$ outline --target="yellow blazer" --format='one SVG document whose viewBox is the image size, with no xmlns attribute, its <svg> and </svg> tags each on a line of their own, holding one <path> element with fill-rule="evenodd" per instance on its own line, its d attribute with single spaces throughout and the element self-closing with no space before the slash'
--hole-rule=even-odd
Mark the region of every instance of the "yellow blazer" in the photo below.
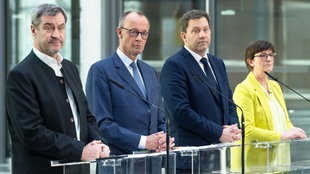
<svg viewBox="0 0 310 174">
<path fill-rule="evenodd" d="M 236 86 L 233 97 L 234 102 L 241 107 L 244 113 L 245 123 L 245 144 L 250 144 L 255 141 L 259 142 L 272 141 L 279 141 L 282 133 L 274 131 L 272 116 L 271 112 L 266 95 L 255 77 L 251 71 L 245 80 L 241 83 Z M 262 167 L 266 166 L 267 160 L 266 149 L 262 149 L 256 148 L 252 145 L 246 145 L 245 152 L 245 160 L 246 172 L 250 171 L 254 172 L 253 167 Z M 288 116 L 287 110 L 285 102 L 282 91 L 278 83 L 272 80 L 268 80 L 268 84 L 284 112 L 288 129 L 292 128 L 293 126 Z M 241 148 L 231 148 L 231 171 L 240 171 L 241 163 Z M 270 152 L 270 161 L 274 159 L 273 147 Z M 241 123 L 241 111 L 238 109 L 239 122 Z"/>
</svg>

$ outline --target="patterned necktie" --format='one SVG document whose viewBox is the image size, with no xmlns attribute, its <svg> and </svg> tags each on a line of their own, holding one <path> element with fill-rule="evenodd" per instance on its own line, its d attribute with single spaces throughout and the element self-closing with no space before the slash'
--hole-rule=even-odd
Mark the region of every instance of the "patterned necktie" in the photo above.
<svg viewBox="0 0 310 174">
<path fill-rule="evenodd" d="M 210 85 L 214 88 L 218 90 L 218 86 L 213 74 L 211 71 L 210 66 L 209 68 L 208 60 L 206 58 L 202 58 L 200 61 L 203 63 L 205 72 L 207 76 L 207 81 L 209 84 Z"/>
<path fill-rule="evenodd" d="M 136 81 L 136 83 L 140 89 L 143 94 L 143 95 L 146 99 L 146 91 L 141 79 L 139 74 L 137 66 L 135 62 L 133 62 L 129 65 L 132 67 L 134 80 Z"/>
</svg>

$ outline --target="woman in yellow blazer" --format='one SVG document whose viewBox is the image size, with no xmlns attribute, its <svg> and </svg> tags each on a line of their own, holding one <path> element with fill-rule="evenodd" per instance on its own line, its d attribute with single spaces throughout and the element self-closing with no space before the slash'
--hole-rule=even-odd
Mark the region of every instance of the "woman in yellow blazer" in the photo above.
<svg viewBox="0 0 310 174">
<path fill-rule="evenodd" d="M 266 167 L 267 161 L 267 152 L 265 148 L 256 148 L 252 145 L 248 145 L 254 142 L 264 142 L 285 140 L 289 140 L 295 138 L 306 138 L 305 132 L 301 129 L 293 126 L 289 118 L 282 91 L 278 83 L 272 80 L 269 80 L 264 72 L 271 72 L 273 68 L 276 54 L 273 46 L 269 41 L 258 40 L 249 45 L 245 52 L 245 61 L 246 65 L 249 70 L 249 73 L 244 81 L 236 86 L 233 99 L 236 104 L 241 107 L 244 113 L 245 123 L 245 144 L 247 144 L 245 150 L 245 169 L 246 173 L 261 172 L 268 170 Z M 277 166 L 284 165 L 289 166 L 290 162 L 290 155 L 289 146 L 282 144 L 271 148 L 269 152 L 269 166 Z M 241 148 L 231 148 L 231 171 L 240 171 L 241 165 Z M 241 115 L 241 111 L 238 109 L 239 122 Z M 281 169 L 273 168 L 273 169 L 277 171 Z"/>
</svg>

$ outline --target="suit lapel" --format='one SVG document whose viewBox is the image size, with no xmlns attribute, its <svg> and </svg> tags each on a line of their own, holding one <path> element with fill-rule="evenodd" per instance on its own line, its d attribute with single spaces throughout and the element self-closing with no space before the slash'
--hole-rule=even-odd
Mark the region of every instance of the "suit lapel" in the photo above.
<svg viewBox="0 0 310 174">
<path fill-rule="evenodd" d="M 73 72 L 68 69 L 69 67 L 67 66 L 65 60 L 64 62 L 63 60 L 62 65 L 61 71 L 65 80 L 65 82 L 67 82 L 73 93 L 75 97 L 76 97 L 76 96 L 78 93 L 78 84 L 76 84 L 76 82 L 73 74 L 72 74 Z"/>
<path fill-rule="evenodd" d="M 75 78 L 77 77 L 73 74 L 75 71 L 74 69 L 70 69 L 70 68 L 65 60 L 63 60 L 62 64 L 62 68 L 60 69 L 63 75 L 65 82 L 72 91 L 73 96 L 75 100 L 77 108 L 78 113 L 79 111 L 78 117 L 79 115 L 80 119 L 85 118 L 82 116 L 81 118 L 81 114 L 85 113 L 85 111 L 83 105 L 84 104 L 82 100 L 81 101 L 80 90 L 80 83 L 79 85 L 80 80 Z M 83 121 L 80 122 L 81 126 L 81 128 L 82 130 L 84 126 L 82 125 L 83 123 Z"/>
<path fill-rule="evenodd" d="M 136 83 L 134 79 L 130 73 L 127 68 L 116 53 L 115 53 L 114 57 L 113 55 L 114 65 L 117 70 L 116 70 L 119 75 L 133 90 L 140 96 L 144 98 L 144 97 L 141 91 Z"/>
<path fill-rule="evenodd" d="M 271 115 L 272 115 L 269 105 L 268 101 L 267 100 L 264 92 L 261 88 L 260 84 L 259 83 L 254 76 L 252 72 L 249 75 L 249 85 L 251 85 L 256 93 L 258 100 L 262 107 L 264 112 L 265 112 L 265 116 L 269 116 L 267 117 L 267 123 L 270 129 L 272 130 L 273 128 L 273 124 L 272 117 L 269 117 Z"/>
<path fill-rule="evenodd" d="M 218 84 L 218 92 L 223 93 L 221 92 L 226 90 L 222 89 L 225 87 L 223 83 L 223 79 L 221 75 L 224 72 L 220 72 L 223 71 L 223 68 L 218 66 L 220 66 L 220 64 L 216 62 L 214 57 L 212 55 L 208 54 L 209 61 L 211 65 L 213 72 L 216 78 L 216 80 Z M 222 98 L 223 101 L 221 94 L 220 96 L 216 91 L 212 90 L 214 95 L 216 95 L 217 98 L 220 103 Z"/>
<path fill-rule="evenodd" d="M 203 80 L 205 81 L 201 83 L 206 83 L 207 81 L 206 77 L 207 78 L 205 74 L 195 59 L 184 47 L 182 53 L 182 54 L 185 58 L 185 61 L 186 59 L 188 66 L 189 64 L 192 70 L 190 71 L 193 72 L 195 76 L 196 75 Z M 210 88 L 209 85 L 205 84 L 203 84 L 210 92 L 214 97 L 216 100 L 216 101 L 220 102 L 221 100 L 219 95 L 215 90 Z"/>
<path fill-rule="evenodd" d="M 217 81 L 219 89 L 219 91 L 223 91 L 223 78 L 221 78 L 220 74 L 224 73 L 220 71 L 223 71 L 223 68 L 218 66 L 220 66 L 220 64 L 218 64 L 215 60 L 215 59 L 212 55 L 208 54 L 210 64 L 211 64 L 212 69 Z"/>
</svg>

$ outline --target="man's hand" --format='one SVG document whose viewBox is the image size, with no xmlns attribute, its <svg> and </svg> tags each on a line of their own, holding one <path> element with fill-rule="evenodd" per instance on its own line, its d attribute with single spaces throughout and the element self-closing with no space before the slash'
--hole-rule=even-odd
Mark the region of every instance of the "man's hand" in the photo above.
<svg viewBox="0 0 310 174">
<path fill-rule="evenodd" d="M 165 134 L 162 130 L 161 132 L 159 132 L 152 134 L 148 136 L 147 135 L 146 142 L 146 146 L 145 146 L 147 150 L 153 150 L 157 152 L 163 151 L 166 150 L 166 132 Z M 169 145 L 170 149 L 175 146 L 174 142 L 174 138 L 172 136 L 172 138 L 170 137 L 169 141 Z"/>
<path fill-rule="evenodd" d="M 229 142 L 233 142 L 237 141 L 241 139 L 241 131 L 237 126 L 237 124 L 232 124 L 234 125 L 224 125 L 223 128 L 224 128 L 222 134 L 220 138 L 220 142 L 224 142 L 222 143 Z"/>
<path fill-rule="evenodd" d="M 166 149 L 166 144 L 167 146 L 166 139 L 166 133 L 165 136 L 159 140 L 159 144 L 157 149 L 156 151 L 158 152 L 167 150 Z M 175 146 L 174 141 L 175 140 L 174 137 L 169 137 L 169 149 L 173 148 Z"/>
<path fill-rule="evenodd" d="M 101 145 L 102 149 L 102 150 L 100 154 L 100 158 L 103 158 L 111 156 L 110 155 L 110 150 L 108 146 L 102 143 Z"/>
<path fill-rule="evenodd" d="M 99 140 L 95 140 L 85 146 L 83 149 L 81 160 L 85 160 L 86 161 L 90 160 L 94 160 L 98 158 L 108 157 L 110 153 L 110 150 L 108 146 L 104 144 Z"/>
</svg>

